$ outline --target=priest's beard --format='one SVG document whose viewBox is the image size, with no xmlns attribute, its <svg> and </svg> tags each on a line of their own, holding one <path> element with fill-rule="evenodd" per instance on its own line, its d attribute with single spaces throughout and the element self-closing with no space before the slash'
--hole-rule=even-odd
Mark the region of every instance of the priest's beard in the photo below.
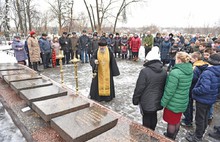
<svg viewBox="0 0 220 142">
<path fill-rule="evenodd" d="M 105 53 L 106 49 L 107 48 L 100 48 L 100 52 L 103 53 Z"/>
</svg>

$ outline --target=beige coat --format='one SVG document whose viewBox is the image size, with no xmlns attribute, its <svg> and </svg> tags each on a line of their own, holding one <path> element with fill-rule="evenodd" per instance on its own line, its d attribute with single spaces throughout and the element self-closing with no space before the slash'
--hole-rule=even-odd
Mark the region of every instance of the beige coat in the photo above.
<svg viewBox="0 0 220 142">
<path fill-rule="evenodd" d="M 36 62 L 40 61 L 40 51 L 41 53 L 40 48 L 37 38 L 29 37 L 27 42 L 28 44 L 29 54 L 30 58 L 30 62 Z"/>
</svg>

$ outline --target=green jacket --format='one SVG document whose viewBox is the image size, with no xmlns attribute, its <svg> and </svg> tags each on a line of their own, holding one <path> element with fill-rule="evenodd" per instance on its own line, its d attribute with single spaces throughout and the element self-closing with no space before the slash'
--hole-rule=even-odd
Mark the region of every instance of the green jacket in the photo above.
<svg viewBox="0 0 220 142">
<path fill-rule="evenodd" d="M 166 108 L 176 113 L 183 112 L 185 112 L 186 109 L 189 101 L 189 91 L 191 84 L 193 76 L 193 71 L 192 64 L 190 63 L 181 63 L 175 65 L 172 70 L 168 76 L 166 83 L 165 90 L 161 101 L 161 105 Z"/>
<path fill-rule="evenodd" d="M 154 39 L 152 35 L 148 35 L 144 37 L 142 42 L 145 48 L 146 47 L 150 47 L 150 49 L 153 45 L 153 43 Z M 146 46 L 147 43 L 148 46 Z"/>
</svg>

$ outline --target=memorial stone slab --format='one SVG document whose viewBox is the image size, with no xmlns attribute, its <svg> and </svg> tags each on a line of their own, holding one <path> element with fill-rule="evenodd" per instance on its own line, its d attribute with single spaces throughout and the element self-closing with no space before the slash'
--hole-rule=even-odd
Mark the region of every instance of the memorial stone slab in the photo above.
<svg viewBox="0 0 220 142">
<path fill-rule="evenodd" d="M 21 90 L 19 94 L 21 98 L 25 100 L 29 106 L 32 106 L 32 102 L 45 100 L 48 99 L 54 98 L 67 95 L 67 91 L 64 89 L 55 85 L 50 85 L 52 86 L 48 86 L 36 88 L 25 90 Z"/>
<path fill-rule="evenodd" d="M 76 111 L 89 107 L 89 103 L 84 100 L 78 96 L 68 95 L 70 96 L 64 96 L 56 98 L 46 100 L 42 101 L 34 102 L 33 101 L 32 108 L 36 112 L 46 121 L 50 121 L 52 118 L 67 114 L 68 113 Z"/>
<path fill-rule="evenodd" d="M 43 78 L 41 76 L 35 73 L 31 73 L 29 74 L 22 74 L 16 75 L 4 76 L 4 80 L 9 84 L 12 82 L 16 82 L 26 80 L 30 80 Z"/>
<path fill-rule="evenodd" d="M 110 142 L 161 142 L 159 141 L 166 142 L 171 142 L 171 140 L 169 140 L 140 125 L 135 123 L 130 120 L 126 119 L 128 118 L 121 117 L 118 121 L 117 125 L 115 127 L 108 131 L 88 141 L 89 142 L 95 142 L 99 141 Z"/>
<path fill-rule="evenodd" d="M 79 142 L 86 141 L 94 137 L 98 136 L 98 135 L 107 131 L 114 127 L 117 124 L 118 118 L 110 113 L 105 109 L 101 107 L 93 106 L 88 108 L 87 108 L 74 112 L 58 117 L 55 118 L 51 120 L 51 127 L 57 131 L 63 139 L 69 142 Z"/>
<path fill-rule="evenodd" d="M 10 70 L 6 71 L 0 71 L 0 77 L 3 78 L 5 76 L 12 75 L 25 74 L 33 73 L 33 71 L 23 70 Z"/>
<path fill-rule="evenodd" d="M 13 70 L 20 70 L 25 68 L 20 65 L 16 64 L 0 64 L 0 71 Z"/>
<path fill-rule="evenodd" d="M 16 82 L 11 82 L 10 87 L 17 93 L 21 90 L 36 88 L 46 86 L 52 85 L 52 82 L 49 81 L 44 79 L 35 79 L 33 80 L 28 80 Z"/>
</svg>

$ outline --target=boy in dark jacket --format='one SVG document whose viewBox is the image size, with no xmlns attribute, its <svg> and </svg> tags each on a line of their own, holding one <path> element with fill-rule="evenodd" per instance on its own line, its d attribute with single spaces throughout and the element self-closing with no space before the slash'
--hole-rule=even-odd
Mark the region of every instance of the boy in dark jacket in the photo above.
<svg viewBox="0 0 220 142">
<path fill-rule="evenodd" d="M 196 114 L 195 118 L 196 124 L 196 129 L 194 134 L 189 134 L 186 138 L 189 142 L 202 141 L 202 138 L 208 124 L 208 115 L 211 105 L 215 103 L 218 95 L 220 91 L 220 54 L 215 53 L 217 54 L 213 54 L 209 57 L 208 61 L 210 65 L 206 69 L 201 75 L 193 90 L 192 89 L 193 96 L 192 96 L 196 101 Z"/>
</svg>

